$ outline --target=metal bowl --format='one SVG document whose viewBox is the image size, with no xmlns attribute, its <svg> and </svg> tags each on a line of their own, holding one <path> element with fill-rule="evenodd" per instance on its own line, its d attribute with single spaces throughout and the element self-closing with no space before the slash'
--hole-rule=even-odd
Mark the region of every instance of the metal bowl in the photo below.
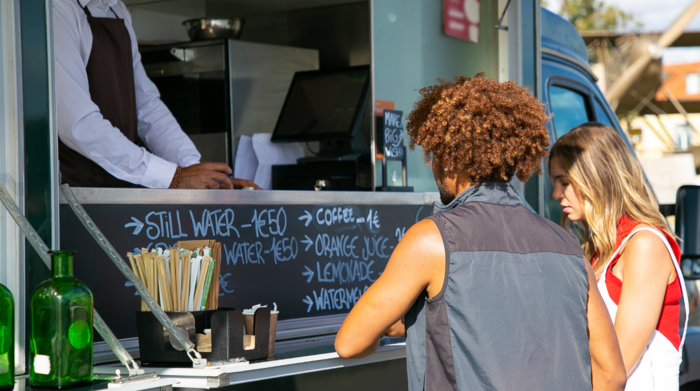
<svg viewBox="0 0 700 391">
<path fill-rule="evenodd" d="M 240 36 L 244 22 L 245 22 L 243 18 L 209 19 L 192 19 L 184 21 L 182 25 L 186 27 L 190 39 L 194 41 L 199 40 L 221 38 L 238 39 Z"/>
</svg>

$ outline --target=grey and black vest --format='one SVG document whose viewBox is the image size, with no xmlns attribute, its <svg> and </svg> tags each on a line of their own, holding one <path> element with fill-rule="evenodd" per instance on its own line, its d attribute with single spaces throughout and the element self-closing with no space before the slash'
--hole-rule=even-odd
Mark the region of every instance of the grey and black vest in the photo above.
<svg viewBox="0 0 700 391">
<path fill-rule="evenodd" d="M 438 227 L 445 245 L 446 263 L 445 278 L 441 292 L 431 299 L 423 293 L 406 315 L 407 339 L 406 343 L 409 390 L 459 390 L 463 391 L 490 390 L 508 391 L 513 390 L 562 391 L 591 390 L 591 367 L 586 312 L 588 288 L 588 278 L 581 249 L 575 238 L 556 224 L 533 213 L 525 207 L 513 187 L 506 183 L 486 183 L 469 188 L 448 205 L 436 204 L 434 213 L 430 218 Z"/>
</svg>

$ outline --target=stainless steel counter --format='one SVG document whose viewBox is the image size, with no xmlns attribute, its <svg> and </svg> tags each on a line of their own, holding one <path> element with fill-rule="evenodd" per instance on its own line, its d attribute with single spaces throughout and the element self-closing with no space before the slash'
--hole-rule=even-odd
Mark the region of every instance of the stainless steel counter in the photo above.
<svg viewBox="0 0 700 391">
<path fill-rule="evenodd" d="M 172 388 L 189 389 L 210 389 L 262 380 L 358 366 L 363 365 L 369 365 L 385 361 L 402 359 L 406 358 L 405 343 L 399 343 L 379 347 L 377 352 L 364 358 L 348 360 L 340 358 L 337 353 L 327 353 L 287 359 L 202 369 L 182 368 L 147 368 L 147 372 L 155 372 L 164 380 L 174 383 Z M 126 369 L 117 364 L 111 365 L 95 366 L 93 371 L 97 375 L 105 376 L 114 374 L 116 369 L 120 369 L 124 373 Z M 149 389 L 149 384 L 142 385 L 142 389 Z M 329 385 L 329 389 L 334 388 Z"/>
<path fill-rule="evenodd" d="M 286 354 L 291 352 L 331 345 L 346 316 L 345 314 L 283 320 L 277 322 L 275 338 L 277 342 L 275 349 L 277 354 Z M 118 359 L 104 341 L 94 342 L 94 364 L 101 364 L 113 362 Z M 119 341 L 135 359 L 140 357 L 138 338 L 124 338 Z"/>
<path fill-rule="evenodd" d="M 199 205 L 206 204 L 267 205 L 322 205 L 326 204 L 341 205 L 431 205 L 440 198 L 438 193 L 347 192 L 331 191 L 260 191 L 238 190 L 184 190 L 162 189 L 121 189 L 99 188 L 73 188 L 73 192 L 82 204 L 189 204 Z M 61 195 L 60 202 L 65 205 L 65 201 Z"/>
</svg>

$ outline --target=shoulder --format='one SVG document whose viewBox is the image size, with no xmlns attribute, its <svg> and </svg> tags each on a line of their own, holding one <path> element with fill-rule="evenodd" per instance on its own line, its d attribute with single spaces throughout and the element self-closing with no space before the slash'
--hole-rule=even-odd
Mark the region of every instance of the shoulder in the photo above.
<svg viewBox="0 0 700 391">
<path fill-rule="evenodd" d="M 581 247 L 577 239 L 563 228 L 555 223 L 533 212 L 521 205 L 503 205 L 473 202 L 462 205 L 450 211 L 436 214 L 430 217 L 440 228 L 444 232 L 451 237 L 458 235 L 460 239 L 457 243 L 449 242 L 449 251 L 494 251 L 514 253 L 551 253 L 583 258 Z"/>
<path fill-rule="evenodd" d="M 539 222 L 553 233 L 560 237 L 563 242 L 569 247 L 574 247 L 580 249 L 580 245 L 578 241 L 574 235 L 569 231 L 560 225 L 544 217 L 532 213 Z"/>
<path fill-rule="evenodd" d="M 399 244 L 404 244 L 418 249 L 423 248 L 430 250 L 434 248 L 437 243 L 442 247 L 442 236 L 438 227 L 434 221 L 430 218 L 423 219 L 414 225 L 409 229 L 401 240 Z"/>
<path fill-rule="evenodd" d="M 132 23 L 132 18 L 130 13 L 127 7 L 124 3 L 124 2 L 120 0 L 115 4 L 114 8 L 118 15 L 127 21 L 129 27 Z"/>
<path fill-rule="evenodd" d="M 629 240 L 623 252 L 632 252 L 642 254 L 648 253 L 649 254 L 655 254 L 664 253 L 668 255 L 668 250 L 662 239 L 655 233 L 648 230 L 642 230 L 634 234 Z M 649 227 L 657 231 L 662 235 L 665 236 L 663 232 L 654 227 Z M 634 229 L 637 229 L 645 225 L 641 225 Z"/>
<path fill-rule="evenodd" d="M 435 223 L 429 219 L 425 219 L 412 226 L 401 239 L 393 251 L 385 269 L 380 278 L 385 281 L 399 281 L 405 287 L 416 282 L 421 286 L 421 290 L 430 284 L 444 278 L 445 259 L 445 251 L 441 236 Z"/>
<path fill-rule="evenodd" d="M 443 263 L 445 259 L 445 249 L 442 237 L 438 228 L 435 223 L 430 219 L 424 219 L 411 227 L 402 238 L 392 253 L 392 258 L 398 259 L 402 263 L 410 263 L 415 265 L 436 262 Z"/>
<path fill-rule="evenodd" d="M 532 236 L 539 237 L 532 240 L 543 240 L 548 243 L 548 247 L 554 248 L 559 253 L 572 256 L 583 259 L 584 257 L 580 242 L 572 233 L 560 225 L 546 218 L 531 212 Z"/>
<path fill-rule="evenodd" d="M 52 1 L 54 13 L 58 12 L 61 16 L 69 16 L 72 18 L 77 20 L 78 15 L 78 11 L 82 12 L 81 8 L 76 0 L 54 0 Z"/>
<path fill-rule="evenodd" d="M 628 261 L 625 263 L 640 266 L 659 266 L 659 260 L 666 260 L 670 261 L 671 259 L 668 249 L 661 238 L 656 234 L 647 230 L 643 230 L 633 235 L 629 240 L 620 257 L 623 260 Z M 651 227 L 663 235 L 665 234 L 656 228 Z M 672 264 L 666 262 L 669 266 Z M 634 260 L 631 262 L 628 260 Z"/>
<path fill-rule="evenodd" d="M 53 0 L 53 23 L 54 43 L 56 46 L 56 54 L 60 57 L 65 49 L 61 46 L 71 42 L 75 43 L 83 40 L 84 35 L 83 30 L 86 28 L 87 20 L 85 13 L 77 0 Z"/>
</svg>

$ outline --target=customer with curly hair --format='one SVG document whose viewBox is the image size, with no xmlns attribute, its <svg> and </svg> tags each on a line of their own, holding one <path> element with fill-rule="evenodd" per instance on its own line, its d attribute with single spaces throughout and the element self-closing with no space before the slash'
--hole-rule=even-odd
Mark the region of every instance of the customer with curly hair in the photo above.
<svg viewBox="0 0 700 391">
<path fill-rule="evenodd" d="M 423 88 L 407 125 L 411 149 L 421 145 L 427 163 L 431 163 L 442 201 L 434 205 L 434 214 L 410 228 L 394 251 L 383 273 L 361 298 L 343 323 L 334 343 L 340 356 L 347 358 L 364 357 L 377 350 L 382 335 L 405 336 L 409 390 L 592 390 L 623 390 L 626 376 L 613 325 L 596 285 L 594 273 L 576 240 L 559 226 L 529 211 L 509 182 L 514 175 L 524 182 L 534 173 L 540 173 L 541 161 L 549 144 L 544 106 L 514 82 L 499 83 L 479 75 L 473 78 L 459 77 L 452 83 L 441 80 L 438 85 Z"/>
</svg>

